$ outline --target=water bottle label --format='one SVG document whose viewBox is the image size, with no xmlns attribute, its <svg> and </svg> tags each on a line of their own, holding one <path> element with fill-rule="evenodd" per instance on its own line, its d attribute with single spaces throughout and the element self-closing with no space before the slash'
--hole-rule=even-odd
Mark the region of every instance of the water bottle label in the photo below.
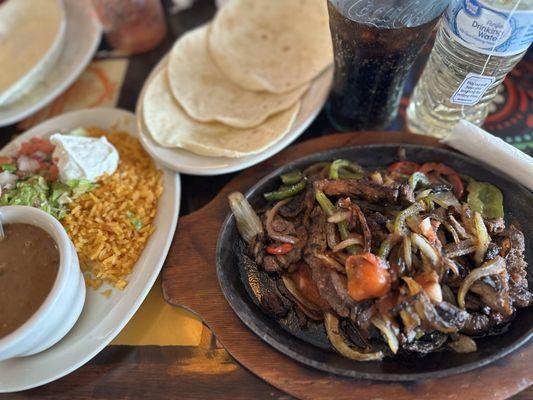
<svg viewBox="0 0 533 400">
<path fill-rule="evenodd" d="M 484 54 L 493 54 L 497 56 L 507 56 L 521 53 L 528 48 L 533 39 L 533 10 L 518 10 L 504 9 L 493 6 L 488 6 L 486 1 L 480 0 L 452 0 L 444 16 L 444 25 L 448 32 L 463 45 L 468 48 Z"/>
<path fill-rule="evenodd" d="M 470 105 L 474 105 L 478 103 L 486 91 L 495 81 L 495 77 L 485 76 L 473 73 L 469 73 L 456 91 L 452 96 L 450 100 L 453 104 Z"/>
</svg>

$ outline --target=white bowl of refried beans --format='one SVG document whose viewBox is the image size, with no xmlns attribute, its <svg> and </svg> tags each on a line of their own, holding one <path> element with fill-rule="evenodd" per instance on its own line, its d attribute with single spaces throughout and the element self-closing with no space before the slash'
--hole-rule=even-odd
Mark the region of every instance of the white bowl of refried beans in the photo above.
<svg viewBox="0 0 533 400">
<path fill-rule="evenodd" d="M 0 216 L 5 234 L 4 239 L 0 241 L 0 361 L 12 358 L 32 355 L 45 350 L 57 343 L 71 330 L 80 315 L 85 299 L 85 286 L 76 251 L 63 226 L 52 216 L 36 208 L 21 206 L 0 207 Z"/>
</svg>

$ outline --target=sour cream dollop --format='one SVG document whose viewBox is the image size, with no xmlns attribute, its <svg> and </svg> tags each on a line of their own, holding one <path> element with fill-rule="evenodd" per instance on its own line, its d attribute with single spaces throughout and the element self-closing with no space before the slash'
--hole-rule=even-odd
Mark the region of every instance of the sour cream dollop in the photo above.
<svg viewBox="0 0 533 400">
<path fill-rule="evenodd" d="M 94 182 L 99 177 L 105 174 L 112 175 L 116 170 L 118 165 L 119 157 L 118 153 L 114 146 L 104 137 L 97 138 L 65 135 L 61 134 L 55 134 L 50 137 L 50 142 L 56 146 L 52 156 L 56 161 L 59 172 L 59 177 L 62 182 L 85 179 Z"/>
</svg>

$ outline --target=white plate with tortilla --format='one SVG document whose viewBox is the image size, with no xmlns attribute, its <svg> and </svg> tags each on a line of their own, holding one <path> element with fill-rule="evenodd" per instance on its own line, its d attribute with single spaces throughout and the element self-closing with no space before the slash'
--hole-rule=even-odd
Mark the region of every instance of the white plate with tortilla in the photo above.
<svg viewBox="0 0 533 400">
<path fill-rule="evenodd" d="M 146 80 L 138 100 L 136 110 L 140 135 L 140 140 L 143 146 L 150 155 L 168 168 L 178 172 L 193 175 L 202 175 L 207 176 L 218 175 L 238 171 L 259 163 L 277 153 L 289 145 L 304 132 L 307 127 L 311 124 L 321 110 L 328 96 L 331 87 L 333 76 L 333 68 L 331 67 L 324 71 L 311 82 L 309 88 L 303 95 L 300 101 L 300 107 L 288 132 L 272 145 L 259 153 L 236 158 L 224 157 L 216 157 L 201 155 L 179 148 L 165 147 L 156 142 L 152 137 L 145 123 L 143 116 L 144 112 L 143 107 L 144 99 L 152 80 L 157 79 L 166 66 L 168 60 L 168 56 L 160 61 Z"/>
<path fill-rule="evenodd" d="M 139 307 L 153 285 L 163 264 L 172 240 L 177 223 L 180 203 L 181 188 L 179 175 L 167 170 L 156 163 L 163 173 L 163 183 L 164 191 L 159 199 L 157 212 L 153 223 L 156 229 L 149 239 L 128 280 L 128 286 L 122 291 L 115 289 L 108 299 L 101 294 L 104 287 L 97 290 L 88 288 L 86 300 L 81 316 L 71 331 L 59 342 L 51 348 L 36 355 L 8 360 L 0 363 L 0 393 L 15 392 L 39 386 L 63 377 L 86 363 L 110 343 L 123 328 Z M 99 127 L 106 130 L 117 129 L 138 136 L 136 116 L 132 113 L 124 110 L 101 108 L 71 112 L 51 119 L 27 131 L 0 151 L 1 156 L 13 154 L 21 143 L 33 137 L 45 137 L 54 132 L 71 130 L 78 127 Z"/>
<path fill-rule="evenodd" d="M 18 122 L 34 113 L 52 101 L 67 89 L 79 76 L 91 60 L 100 42 L 102 32 L 102 28 L 89 0 L 63 0 L 66 18 L 65 39 L 61 50 L 51 69 L 41 77 L 40 81 L 33 86 L 28 94 L 23 95 L 20 99 L 6 106 L 0 107 L 0 127 L 9 125 Z"/>
</svg>

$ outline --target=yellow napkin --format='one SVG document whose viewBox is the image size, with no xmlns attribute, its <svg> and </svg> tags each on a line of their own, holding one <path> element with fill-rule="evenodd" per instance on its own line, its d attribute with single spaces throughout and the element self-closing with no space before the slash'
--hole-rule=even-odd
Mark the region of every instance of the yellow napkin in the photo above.
<svg viewBox="0 0 533 400">
<path fill-rule="evenodd" d="M 162 296 L 160 279 L 158 279 L 152 288 L 147 297 L 139 309 L 123 330 L 114 340 L 111 345 L 150 345 L 167 346 L 171 345 L 180 346 L 199 346 L 201 339 L 203 327 L 202 322 L 189 312 L 183 309 L 172 306 L 165 302 Z"/>
</svg>

